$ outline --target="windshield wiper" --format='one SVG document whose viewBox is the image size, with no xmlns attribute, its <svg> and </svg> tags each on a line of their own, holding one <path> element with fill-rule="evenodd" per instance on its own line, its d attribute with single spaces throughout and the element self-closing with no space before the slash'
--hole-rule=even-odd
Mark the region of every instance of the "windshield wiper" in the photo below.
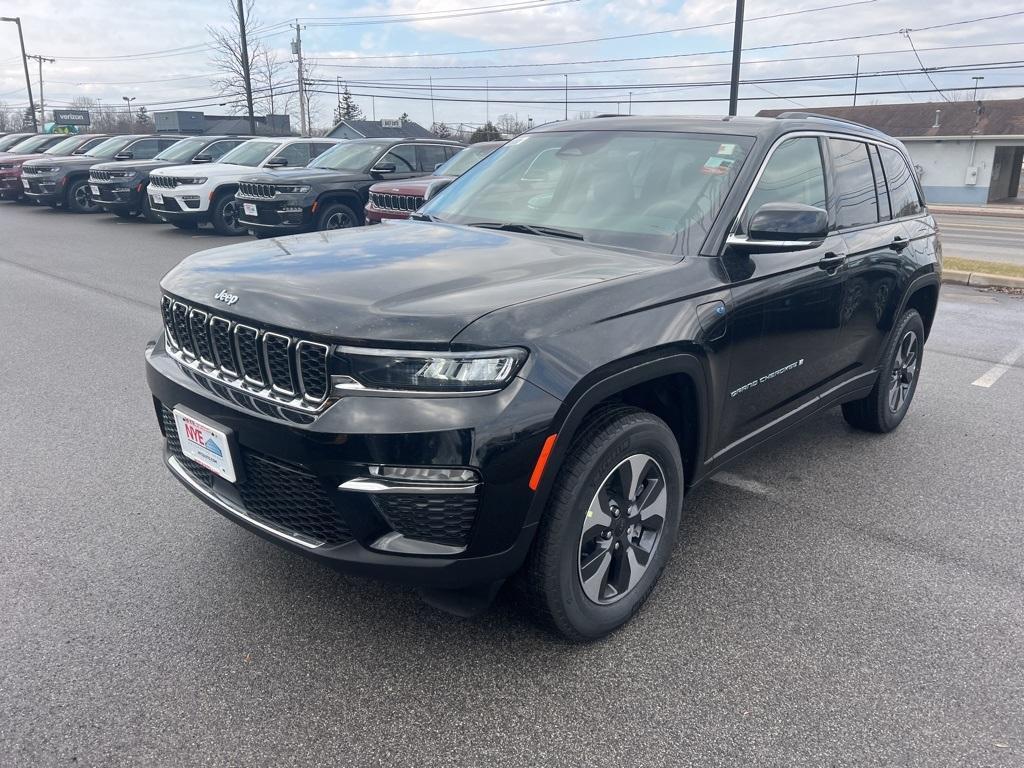
<svg viewBox="0 0 1024 768">
<path fill-rule="evenodd" d="M 472 222 L 465 226 L 476 227 L 529 234 L 553 236 L 583 241 L 585 236 L 577 232 L 541 225 L 533 225 L 514 223 L 486 222 Z"/>
</svg>

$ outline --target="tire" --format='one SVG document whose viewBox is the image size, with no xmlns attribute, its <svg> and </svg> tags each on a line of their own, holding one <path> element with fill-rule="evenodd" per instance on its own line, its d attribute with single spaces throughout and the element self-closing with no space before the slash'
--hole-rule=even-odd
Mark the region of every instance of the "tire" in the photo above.
<svg viewBox="0 0 1024 768">
<path fill-rule="evenodd" d="M 109 209 L 113 214 L 119 218 L 124 219 L 131 219 L 135 217 L 135 212 L 128 209 L 118 207 Z"/>
<path fill-rule="evenodd" d="M 874 387 L 865 398 L 842 404 L 842 415 L 850 425 L 858 429 L 878 433 L 887 433 L 897 428 L 905 417 L 917 388 L 923 358 L 924 328 L 921 317 L 916 310 L 911 309 L 905 312 L 894 327 L 881 358 L 880 371 Z"/>
<path fill-rule="evenodd" d="M 194 220 L 184 219 L 169 219 L 169 222 L 175 227 L 182 230 L 193 231 L 198 228 L 198 222 Z"/>
<path fill-rule="evenodd" d="M 575 643 L 602 638 L 627 622 L 640 608 L 653 589 L 671 554 L 680 522 L 684 475 L 677 439 L 668 425 L 653 414 L 632 407 L 616 406 L 596 412 L 582 427 L 559 471 L 535 540 L 518 580 L 528 606 L 539 621 Z M 632 476 L 638 469 L 648 490 L 641 485 L 638 506 L 626 506 L 623 478 Z M 597 499 L 598 492 L 622 501 L 617 508 Z M 632 573 L 641 563 L 646 552 L 646 564 L 638 577 Z"/>
<path fill-rule="evenodd" d="M 223 193 L 213 201 L 210 217 L 211 223 L 218 234 L 226 236 L 239 236 L 247 234 L 247 229 L 238 223 L 238 206 L 233 193 Z"/>
<path fill-rule="evenodd" d="M 150 223 L 160 223 L 163 221 L 151 208 L 150 199 L 148 195 L 148 191 L 145 188 L 142 192 L 142 200 L 140 213 L 145 220 Z"/>
<path fill-rule="evenodd" d="M 357 215 L 353 209 L 345 204 L 337 203 L 333 203 L 327 205 L 321 212 L 317 224 L 317 230 L 322 231 L 355 227 L 360 225 L 360 221 Z"/>
<path fill-rule="evenodd" d="M 68 187 L 66 194 L 66 206 L 67 210 L 77 213 L 95 213 L 100 210 L 100 206 L 91 200 L 88 193 L 88 182 L 84 178 L 71 183 Z"/>
</svg>

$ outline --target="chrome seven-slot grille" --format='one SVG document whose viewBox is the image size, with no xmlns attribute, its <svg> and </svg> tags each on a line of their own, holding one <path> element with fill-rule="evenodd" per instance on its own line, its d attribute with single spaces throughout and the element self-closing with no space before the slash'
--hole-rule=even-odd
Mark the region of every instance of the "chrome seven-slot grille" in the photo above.
<svg viewBox="0 0 1024 768">
<path fill-rule="evenodd" d="M 214 315 L 204 310 L 164 296 L 161 301 L 161 310 L 169 351 L 192 370 L 252 395 L 306 411 L 316 411 L 325 403 L 329 390 L 327 364 L 328 346 L 316 342 L 295 338 Z"/>
<path fill-rule="evenodd" d="M 99 181 L 105 181 L 111 179 L 111 174 L 109 171 L 95 170 L 90 170 L 90 180 Z"/>
<path fill-rule="evenodd" d="M 274 184 L 243 182 L 239 183 L 239 190 L 238 194 L 245 197 L 263 199 L 271 199 L 275 197 L 276 190 Z"/>
<path fill-rule="evenodd" d="M 181 177 L 167 176 L 160 176 L 155 174 L 150 176 L 149 185 L 152 186 L 167 188 L 173 188 L 183 183 Z"/>
<path fill-rule="evenodd" d="M 384 209 L 413 212 L 423 205 L 424 201 L 423 197 L 419 196 L 394 194 L 376 193 L 371 193 L 371 200 L 374 206 L 380 209 Z"/>
</svg>

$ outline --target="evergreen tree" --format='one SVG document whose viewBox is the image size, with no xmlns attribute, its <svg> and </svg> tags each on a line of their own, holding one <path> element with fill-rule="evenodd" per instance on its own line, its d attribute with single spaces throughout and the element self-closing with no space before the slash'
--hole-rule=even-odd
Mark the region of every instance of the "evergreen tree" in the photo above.
<svg viewBox="0 0 1024 768">
<path fill-rule="evenodd" d="M 337 104 L 334 114 L 334 119 L 336 124 L 344 120 L 358 120 L 363 118 L 363 113 L 361 109 L 355 101 L 346 84 Z"/>
<path fill-rule="evenodd" d="M 498 129 L 489 121 L 485 125 L 478 128 L 472 133 L 469 139 L 469 143 L 474 143 L 488 141 L 496 141 L 501 139 L 501 135 Z"/>
</svg>

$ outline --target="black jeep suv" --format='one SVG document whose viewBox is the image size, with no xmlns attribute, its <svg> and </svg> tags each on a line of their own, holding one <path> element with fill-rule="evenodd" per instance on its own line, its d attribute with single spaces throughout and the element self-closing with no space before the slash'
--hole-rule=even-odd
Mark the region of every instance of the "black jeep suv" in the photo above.
<svg viewBox="0 0 1024 768">
<path fill-rule="evenodd" d="M 150 172 L 157 168 L 186 164 L 203 164 L 216 162 L 228 151 L 251 138 L 251 136 L 194 136 L 178 141 L 147 161 L 142 159 L 109 163 L 102 163 L 92 167 L 89 176 L 89 184 L 91 199 L 119 217 L 128 218 L 140 214 L 150 222 L 162 221 L 151 209 L 147 191 Z"/>
<path fill-rule="evenodd" d="M 238 221 L 259 238 L 298 232 L 346 228 L 361 225 L 370 187 L 383 179 L 402 179 L 428 175 L 464 147 L 457 142 L 434 139 L 359 139 L 345 142 L 323 154 L 304 168 L 248 177 L 240 182 L 236 198 L 243 208 Z"/>
<path fill-rule="evenodd" d="M 671 553 L 685 495 L 715 471 L 823 409 L 838 405 L 854 428 L 887 433 L 902 422 L 914 395 L 939 292 L 941 262 L 935 227 L 902 145 L 873 129 L 799 112 L 776 118 L 610 118 L 546 125 L 508 143 L 426 204 L 410 222 L 219 248 L 190 256 L 162 279 L 163 331 L 146 352 L 148 375 L 171 472 L 202 501 L 254 533 L 340 569 L 414 584 L 429 601 L 456 610 L 478 609 L 512 575 L 537 614 L 570 639 L 599 638 L 628 620 L 650 593 Z"/>
<path fill-rule="evenodd" d="M 122 135 L 112 137 L 93 147 L 81 155 L 31 160 L 22 165 L 22 179 L 26 197 L 37 202 L 55 207 L 64 206 L 67 210 L 78 213 L 92 213 L 100 210 L 100 205 L 90 193 L 89 174 L 92 167 L 103 162 L 151 159 L 183 138 L 179 136 L 161 135 Z"/>
</svg>

